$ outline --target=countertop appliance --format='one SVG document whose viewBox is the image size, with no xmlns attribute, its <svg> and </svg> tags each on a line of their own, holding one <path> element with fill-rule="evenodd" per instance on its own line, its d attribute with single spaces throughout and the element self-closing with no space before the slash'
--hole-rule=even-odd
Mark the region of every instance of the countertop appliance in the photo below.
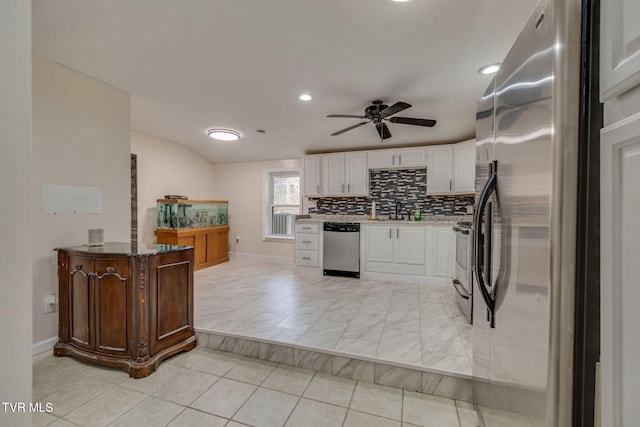
<svg viewBox="0 0 640 427">
<path fill-rule="evenodd" d="M 457 223 L 453 228 L 456 238 L 456 246 L 454 276 L 452 283 L 456 292 L 455 297 L 459 307 L 464 314 L 468 322 L 472 323 L 473 289 L 473 281 L 471 265 L 472 263 L 473 234 L 472 223 L 463 221 Z"/>
<path fill-rule="evenodd" d="M 572 426 L 575 406 L 584 399 L 585 392 L 574 393 L 574 355 L 577 254 L 582 252 L 576 238 L 583 230 L 577 220 L 579 202 L 589 190 L 577 185 L 579 168 L 583 161 L 577 153 L 588 143 L 578 126 L 589 121 L 582 116 L 581 106 L 597 97 L 589 84 L 593 67 L 580 67 L 581 49 L 596 49 L 588 41 L 581 45 L 582 32 L 591 29 L 592 21 L 581 23 L 582 3 L 577 0 L 541 0 L 477 106 L 476 117 L 476 198 L 473 229 L 474 236 L 473 271 L 476 285 L 473 313 L 473 398 L 483 426 L 506 425 Z"/>
<path fill-rule="evenodd" d="M 333 275 L 348 276 L 360 278 L 360 224 L 356 223 L 345 223 L 325 222 L 323 226 L 323 275 Z"/>
</svg>

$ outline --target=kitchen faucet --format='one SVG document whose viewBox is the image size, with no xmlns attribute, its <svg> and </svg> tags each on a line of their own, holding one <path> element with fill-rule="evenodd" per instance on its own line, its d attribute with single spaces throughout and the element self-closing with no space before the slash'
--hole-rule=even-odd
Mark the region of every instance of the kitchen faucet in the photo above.
<svg viewBox="0 0 640 427">
<path fill-rule="evenodd" d="M 398 214 L 401 207 L 401 201 L 397 201 L 396 203 L 395 210 L 395 218 L 398 219 Z"/>
</svg>

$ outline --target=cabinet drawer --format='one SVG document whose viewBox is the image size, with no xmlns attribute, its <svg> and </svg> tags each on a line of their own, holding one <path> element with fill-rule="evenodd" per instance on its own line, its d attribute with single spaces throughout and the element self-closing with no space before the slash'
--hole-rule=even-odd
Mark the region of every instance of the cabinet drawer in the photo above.
<svg viewBox="0 0 640 427">
<path fill-rule="evenodd" d="M 319 224 L 317 223 L 300 223 L 296 224 L 295 229 L 296 233 L 314 234 L 318 234 L 319 232 Z"/>
<path fill-rule="evenodd" d="M 318 247 L 319 234 L 307 234 L 301 233 L 296 236 L 295 245 L 296 249 L 307 250 L 318 250 L 319 246 Z"/>
<path fill-rule="evenodd" d="M 318 251 L 306 250 L 296 250 L 296 265 L 314 267 L 318 267 Z"/>
</svg>

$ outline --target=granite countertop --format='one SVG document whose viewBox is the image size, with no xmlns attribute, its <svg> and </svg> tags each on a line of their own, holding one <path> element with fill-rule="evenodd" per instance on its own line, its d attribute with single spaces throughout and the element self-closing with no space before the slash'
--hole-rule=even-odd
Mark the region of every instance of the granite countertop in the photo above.
<svg viewBox="0 0 640 427">
<path fill-rule="evenodd" d="M 310 215 L 299 215 L 296 219 L 297 222 L 350 222 L 374 224 L 407 224 L 440 225 L 452 225 L 460 221 L 472 221 L 472 215 L 438 216 L 427 216 L 423 215 L 421 221 L 417 222 L 413 220 L 394 220 L 388 219 L 384 216 L 380 216 L 378 220 L 372 220 L 366 215 L 335 215 L 314 214 Z"/>
</svg>

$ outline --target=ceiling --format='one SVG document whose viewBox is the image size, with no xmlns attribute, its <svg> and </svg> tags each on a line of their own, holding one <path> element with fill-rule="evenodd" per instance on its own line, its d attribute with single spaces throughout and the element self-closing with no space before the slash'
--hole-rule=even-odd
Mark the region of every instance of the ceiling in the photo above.
<svg viewBox="0 0 640 427">
<path fill-rule="evenodd" d="M 502 61 L 534 7 L 536 0 L 415 0 L 402 3 L 382 0 L 32 0 L 33 49 L 38 54 L 131 93 L 131 129 L 182 144 L 214 163 L 293 158 L 309 153 L 455 142 L 474 137 L 476 103 L 492 79 L 476 72 L 483 65 Z M 372 123 L 335 137 L 330 134 L 362 120 L 325 117 L 329 114 L 363 114 L 364 107 L 378 97 L 388 104 L 403 100 L 413 106 L 397 115 L 438 120 L 434 128 L 388 123 L 393 138 L 381 142 Z M 243 137 L 235 143 L 215 142 L 205 132 L 214 126 L 238 130 Z M 314 97 L 310 102 L 299 101 L 298 96 L 305 91 Z"/>
</svg>

